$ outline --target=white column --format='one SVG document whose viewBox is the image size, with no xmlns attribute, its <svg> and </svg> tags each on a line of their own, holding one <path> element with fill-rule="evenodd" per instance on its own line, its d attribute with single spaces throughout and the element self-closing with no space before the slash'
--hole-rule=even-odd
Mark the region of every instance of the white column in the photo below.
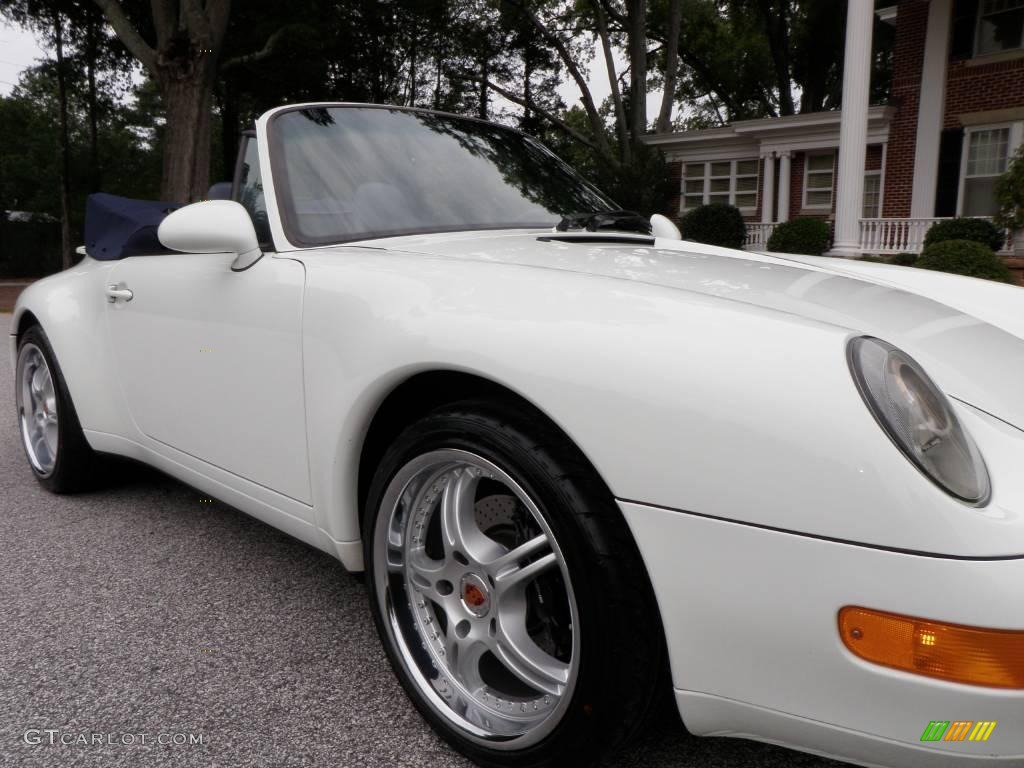
<svg viewBox="0 0 1024 768">
<path fill-rule="evenodd" d="M 771 151 L 761 155 L 763 162 L 762 195 L 762 223 L 767 224 L 773 222 L 774 194 L 774 181 L 775 173 L 774 156 Z"/>
<path fill-rule="evenodd" d="M 925 48 L 922 67 L 920 98 L 918 112 L 912 190 L 911 218 L 929 218 L 934 216 L 940 142 L 945 102 L 946 71 L 952 11 L 952 0 L 931 0 L 926 29 Z"/>
<path fill-rule="evenodd" d="M 863 185 L 866 150 L 874 5 L 873 0 L 849 0 L 844 57 L 844 66 L 836 206 L 834 254 L 848 256 L 859 255 L 860 219 L 863 201 Z"/>
<path fill-rule="evenodd" d="M 791 174 L 791 155 L 790 151 L 786 150 L 778 153 L 779 161 L 778 202 L 778 209 L 777 222 L 782 223 L 788 221 L 790 204 Z"/>
</svg>

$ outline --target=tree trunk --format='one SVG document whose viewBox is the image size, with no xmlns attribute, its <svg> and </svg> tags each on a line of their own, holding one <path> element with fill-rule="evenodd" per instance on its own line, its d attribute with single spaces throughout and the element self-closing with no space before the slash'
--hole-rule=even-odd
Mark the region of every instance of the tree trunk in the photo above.
<svg viewBox="0 0 1024 768">
<path fill-rule="evenodd" d="M 202 2 L 163 0 L 150 2 L 150 8 L 157 44 L 155 49 L 149 45 L 126 14 L 119 0 L 94 0 L 121 41 L 146 69 L 159 85 L 163 97 L 166 120 L 161 197 L 168 202 L 190 202 L 203 199 L 209 186 L 211 146 L 210 108 L 220 49 L 228 24 L 231 0 L 206 0 Z M 265 55 L 276 38 L 272 35 L 265 50 L 246 58 L 257 59 Z"/>
<path fill-rule="evenodd" d="M 447 23 L 447 16 L 444 4 L 439 8 L 439 15 L 436 21 L 437 26 L 433 30 L 433 55 L 434 71 L 433 106 L 435 110 L 440 108 L 441 100 L 441 93 L 442 73 L 444 57 L 443 41 Z"/>
<path fill-rule="evenodd" d="M 646 0 L 628 0 L 628 51 L 630 63 L 630 129 L 631 139 L 635 144 L 646 133 L 647 59 L 646 14 Z"/>
<path fill-rule="evenodd" d="M 222 177 L 216 181 L 232 181 L 238 152 L 239 132 L 239 116 L 237 94 L 230 77 L 223 81 L 221 93 L 221 143 Z"/>
<path fill-rule="evenodd" d="M 524 50 L 524 64 L 523 87 L 524 100 L 525 104 L 522 119 L 520 125 L 525 129 L 529 127 L 532 117 L 530 105 L 533 97 L 531 80 L 533 72 L 532 60 L 527 50 Z"/>
<path fill-rule="evenodd" d="M 60 197 L 61 213 L 61 262 L 64 269 L 71 267 L 73 262 L 70 219 L 71 197 L 67 92 L 65 62 L 63 46 L 63 28 L 60 11 L 54 10 L 54 35 L 57 66 L 57 77 L 59 112 Z"/>
<path fill-rule="evenodd" d="M 489 74 L 489 60 L 485 52 L 481 60 L 481 76 L 479 92 L 479 98 L 478 117 L 483 120 L 488 119 L 488 93 L 487 86 Z"/>
<path fill-rule="evenodd" d="M 205 68 L 197 67 L 196 73 L 187 78 L 165 79 L 160 83 L 166 110 L 166 128 L 164 140 L 161 199 L 170 202 L 189 203 L 203 199 L 209 186 L 209 168 L 211 151 L 210 118 L 211 90 L 206 81 Z"/>
<path fill-rule="evenodd" d="M 418 79 L 417 64 L 418 42 L 419 34 L 415 24 L 412 31 L 412 37 L 410 47 L 409 89 L 408 91 L 407 106 L 415 107 L 417 98 L 417 83 Z"/>
<path fill-rule="evenodd" d="M 599 0 L 594 0 L 593 7 L 598 37 L 601 43 L 606 72 L 614 108 L 616 130 L 619 141 L 619 148 L 621 159 L 625 164 L 629 164 L 632 157 L 629 126 L 625 112 L 614 61 L 610 36 L 604 12 Z"/>
<path fill-rule="evenodd" d="M 97 43 L 98 21 L 95 15 L 95 9 L 89 5 L 87 28 L 87 93 L 89 128 L 89 170 L 90 192 L 100 191 L 101 185 L 101 173 L 98 146 L 98 111 L 95 66 L 97 55 Z"/>
<path fill-rule="evenodd" d="M 671 130 L 672 124 L 672 115 L 679 62 L 678 50 L 682 16 L 682 0 L 670 0 L 670 12 L 668 39 L 666 41 L 666 60 L 664 76 L 664 90 L 659 114 L 656 126 L 656 132 L 667 132 Z"/>
<path fill-rule="evenodd" d="M 787 14 L 788 0 L 778 3 L 771 0 L 762 0 L 760 6 L 763 15 L 779 93 L 779 116 L 794 115 L 795 105 L 792 97 L 788 26 L 790 22 Z"/>
</svg>

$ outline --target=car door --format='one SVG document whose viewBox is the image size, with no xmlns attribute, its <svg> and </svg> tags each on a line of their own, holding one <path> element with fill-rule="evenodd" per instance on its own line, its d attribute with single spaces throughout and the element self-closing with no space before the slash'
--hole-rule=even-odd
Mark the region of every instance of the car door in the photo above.
<svg viewBox="0 0 1024 768">
<path fill-rule="evenodd" d="M 127 407 L 140 431 L 160 444 L 155 447 L 173 457 L 175 450 L 306 504 L 311 504 L 304 407 L 301 326 L 305 271 L 301 262 L 268 254 L 244 272 L 231 271 L 234 254 L 174 254 L 129 257 L 115 264 L 108 280 L 108 330 Z M 255 157 L 256 141 L 249 141 L 251 152 L 244 153 L 236 188 L 236 200 L 248 196 L 251 215 L 253 196 L 262 194 Z"/>
</svg>

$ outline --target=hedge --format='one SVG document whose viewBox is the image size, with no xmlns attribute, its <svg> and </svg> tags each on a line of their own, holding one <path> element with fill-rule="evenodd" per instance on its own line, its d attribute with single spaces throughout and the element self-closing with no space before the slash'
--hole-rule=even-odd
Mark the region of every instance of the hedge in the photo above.
<svg viewBox="0 0 1024 768">
<path fill-rule="evenodd" d="M 687 213 L 681 220 L 681 230 L 683 238 L 698 242 L 732 248 L 741 249 L 744 245 L 746 237 L 746 225 L 738 208 L 724 204 L 710 204 L 698 207 Z"/>
<path fill-rule="evenodd" d="M 935 243 L 926 247 L 914 266 L 920 268 L 1010 283 L 1013 282 L 1011 270 L 991 249 L 979 243 L 967 240 L 951 240 Z"/>
<path fill-rule="evenodd" d="M 915 266 L 919 258 L 918 254 L 906 252 L 894 254 L 889 260 L 893 264 L 904 266 Z"/>
<path fill-rule="evenodd" d="M 798 218 L 780 224 L 775 227 L 767 243 L 767 250 L 771 252 L 813 255 L 820 255 L 829 249 L 831 242 L 831 235 L 829 225 L 824 220 L 816 218 Z"/>
<path fill-rule="evenodd" d="M 962 217 L 940 221 L 930 227 L 925 236 L 924 243 L 926 247 L 937 243 L 958 240 L 964 240 L 976 242 L 984 245 L 993 251 L 998 251 L 1002 249 L 1005 243 L 1005 236 L 1003 231 L 989 220 L 983 219 Z"/>
</svg>

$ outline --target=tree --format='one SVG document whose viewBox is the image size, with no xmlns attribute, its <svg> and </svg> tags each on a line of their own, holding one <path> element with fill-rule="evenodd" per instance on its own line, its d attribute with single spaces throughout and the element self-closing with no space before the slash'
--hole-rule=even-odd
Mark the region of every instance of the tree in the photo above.
<svg viewBox="0 0 1024 768">
<path fill-rule="evenodd" d="M 58 126 L 56 148 L 59 161 L 56 178 L 59 193 L 61 232 L 61 261 L 65 268 L 71 266 L 73 258 L 73 249 L 70 218 L 71 197 L 70 158 L 68 113 L 68 66 L 65 54 L 66 14 L 73 4 L 60 0 L 4 0 L 0 7 L 4 14 L 24 26 L 32 28 L 43 36 L 54 48 L 57 101 L 57 118 Z"/>
<path fill-rule="evenodd" d="M 667 132 L 671 130 L 672 124 L 672 114 L 675 101 L 675 88 L 678 76 L 679 66 L 679 50 L 683 8 L 681 0 L 669 0 L 668 14 L 667 37 L 664 54 L 664 60 L 662 84 L 662 99 L 658 118 L 654 128 L 658 132 Z"/>
<path fill-rule="evenodd" d="M 230 0 L 181 0 L 152 0 L 147 19 L 155 35 L 155 44 L 151 45 L 144 39 L 139 22 L 133 22 L 124 3 L 117 0 L 94 0 L 120 40 L 159 85 L 165 106 L 167 125 L 164 147 L 161 195 L 165 200 L 190 201 L 200 199 L 208 187 L 211 150 L 211 104 L 213 87 L 230 12 Z M 133 6 L 136 15 L 141 19 L 145 17 L 141 10 Z"/>
<path fill-rule="evenodd" d="M 845 2 L 832 0 L 683 0 L 682 22 L 679 28 L 679 73 L 672 92 L 675 100 L 688 106 L 683 123 L 690 128 L 703 128 L 740 120 L 791 115 L 795 113 L 839 108 L 841 101 L 842 63 L 845 40 Z M 894 37 L 892 27 L 879 21 L 875 22 L 872 97 L 874 104 L 884 101 L 888 93 Z M 671 20 L 663 0 L 652 3 L 649 25 L 651 38 L 663 42 L 672 37 Z M 657 130 L 667 130 L 662 122 Z"/>
<path fill-rule="evenodd" d="M 53 38 L 56 57 L 56 74 L 59 111 L 59 121 L 58 142 L 60 162 L 59 181 L 61 212 L 61 259 L 63 268 L 69 268 L 73 262 L 73 246 L 71 236 L 70 210 L 71 204 L 70 158 L 66 61 L 64 55 L 64 17 L 58 5 L 54 4 L 50 9 L 53 27 Z"/>
<path fill-rule="evenodd" d="M 1020 252 L 1021 231 L 1024 227 L 1024 145 L 1015 152 L 1007 170 L 996 180 L 994 195 L 998 209 L 994 218 L 996 224 L 1014 235 L 1015 251 Z"/>
<path fill-rule="evenodd" d="M 90 106 L 86 71 L 78 66 L 79 51 L 69 48 L 66 54 L 66 100 L 68 135 L 68 205 L 63 203 L 60 183 L 63 161 L 57 150 L 60 128 L 56 62 L 48 61 L 22 72 L 10 96 L 0 98 L 0 135 L 19 137 L 17 141 L 0 142 L 0 209 L 25 211 L 39 216 L 35 231 L 57 229 L 53 251 L 48 250 L 52 242 L 49 236 L 31 244 L 30 258 L 19 258 L 9 227 L 0 239 L 5 263 L 21 270 L 10 274 L 40 275 L 62 263 L 61 224 L 52 224 L 66 218 L 71 245 L 81 243 L 86 197 L 90 190 L 93 165 L 89 121 Z M 109 108 L 121 97 L 121 83 L 102 68 L 97 68 L 95 80 L 97 162 L 104 171 L 105 182 L 111 190 L 130 197 L 155 198 L 159 187 L 159 111 L 145 94 L 118 109 Z"/>
</svg>

